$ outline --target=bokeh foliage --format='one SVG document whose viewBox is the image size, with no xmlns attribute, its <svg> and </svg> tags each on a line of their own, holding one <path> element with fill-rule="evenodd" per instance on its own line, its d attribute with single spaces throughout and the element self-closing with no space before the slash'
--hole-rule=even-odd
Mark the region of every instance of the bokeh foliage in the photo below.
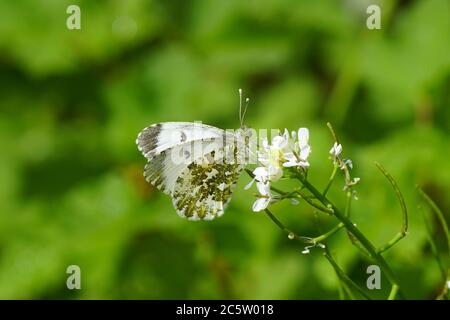
<svg viewBox="0 0 450 320">
<path fill-rule="evenodd" d="M 168 197 L 147 186 L 141 175 L 145 161 L 134 146 L 136 135 L 144 126 L 161 121 L 201 121 L 224 128 L 238 127 L 238 88 L 243 88 L 251 101 L 246 123 L 255 128 L 310 128 L 312 149 L 310 177 L 316 185 L 325 185 L 332 168 L 327 154 L 332 143 L 325 122 L 332 121 L 343 142 L 345 155 L 353 159 L 355 175 L 360 177 L 359 200 L 354 203 L 352 215 L 360 228 L 377 245 L 388 241 L 400 228 L 400 211 L 394 192 L 372 163 L 377 159 L 396 178 L 406 200 L 410 216 L 410 234 L 386 255 L 409 298 L 434 299 L 441 282 L 439 268 L 430 251 L 415 185 L 421 185 L 439 205 L 449 220 L 450 160 L 450 3 L 446 0 L 371 1 L 353 0 L 259 0 L 135 1 L 19 0 L 0 3 L 0 298 L 205 298 L 326 299 L 338 297 L 336 275 L 317 249 L 307 256 L 263 215 L 251 213 L 252 191 L 242 190 L 249 178 L 243 176 L 225 216 L 213 222 L 190 223 L 177 216 Z M 299 233 L 314 236 L 334 225 L 334 219 L 316 215 L 304 204 L 295 207 L 285 202 L 273 206 L 275 214 Z M 360 284 L 365 285 L 367 264 L 342 233 L 332 238 L 329 244 L 340 265 Z M 367 4 L 378 3 L 382 10 L 382 29 L 370 31 L 365 26 Z M 82 271 L 82 289 L 76 292 L 65 289 L 67 265 L 78 264 Z M 78 4 L 81 8 L 81 30 L 66 30 L 67 5 Z M 344 195 L 339 181 L 330 192 L 331 198 L 343 205 Z M 433 232 L 443 254 L 447 250 L 437 220 Z M 380 297 L 386 296 L 388 282 L 383 277 Z"/>
</svg>

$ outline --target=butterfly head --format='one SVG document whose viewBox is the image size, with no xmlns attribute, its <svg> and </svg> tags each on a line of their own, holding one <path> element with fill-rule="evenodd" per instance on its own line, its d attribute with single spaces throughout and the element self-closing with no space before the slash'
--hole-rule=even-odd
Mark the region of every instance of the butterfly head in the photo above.
<svg viewBox="0 0 450 320">
<path fill-rule="evenodd" d="M 252 132 L 251 128 L 249 128 L 244 125 L 243 125 L 238 129 L 236 130 L 236 134 L 238 137 L 243 139 L 246 140 L 250 139 L 252 136 Z"/>
</svg>

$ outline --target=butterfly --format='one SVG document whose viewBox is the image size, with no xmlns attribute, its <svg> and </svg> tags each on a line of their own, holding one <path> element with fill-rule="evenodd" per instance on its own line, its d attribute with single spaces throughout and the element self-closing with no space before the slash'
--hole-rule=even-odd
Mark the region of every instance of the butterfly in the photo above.
<svg viewBox="0 0 450 320">
<path fill-rule="evenodd" d="M 225 209 L 229 203 L 237 182 L 243 169 L 251 161 L 253 154 L 253 130 L 245 127 L 243 121 L 248 105 L 248 97 L 245 101 L 245 108 L 243 109 L 242 90 L 239 90 L 240 100 L 239 115 L 241 126 L 238 130 L 226 130 L 196 122 L 164 122 L 151 125 L 143 129 L 139 134 L 136 140 L 137 147 L 148 161 L 144 170 L 144 176 L 147 181 L 159 190 L 171 196 L 173 204 L 179 216 L 192 220 L 212 220 L 223 215 Z"/>
</svg>

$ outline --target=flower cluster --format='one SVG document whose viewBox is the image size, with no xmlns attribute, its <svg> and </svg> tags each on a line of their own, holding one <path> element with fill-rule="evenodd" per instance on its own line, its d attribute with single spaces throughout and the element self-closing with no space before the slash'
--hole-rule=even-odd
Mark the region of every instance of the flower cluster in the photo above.
<svg viewBox="0 0 450 320">
<path fill-rule="evenodd" d="M 349 169 L 353 169 L 353 162 L 349 159 L 342 159 L 341 154 L 343 149 L 342 145 L 337 142 L 335 142 L 329 152 L 333 161 L 334 165 L 345 173 L 345 182 L 344 191 L 348 191 L 356 184 L 360 181 L 360 177 L 351 178 Z M 356 193 L 353 189 L 353 194 L 356 199 Z"/>
<path fill-rule="evenodd" d="M 303 254 L 310 254 L 313 248 L 321 248 L 325 256 L 337 273 L 347 295 L 353 298 L 352 289 L 357 290 L 365 298 L 370 299 L 363 289 L 358 287 L 338 266 L 325 242 L 333 235 L 344 229 L 352 243 L 372 257 L 378 264 L 389 270 L 388 266 L 380 253 L 390 249 L 407 234 L 408 222 L 407 213 L 403 197 L 392 176 L 379 164 L 375 163 L 378 168 L 389 181 L 396 193 L 402 208 L 403 218 L 401 233 L 398 234 L 386 244 L 377 248 L 368 240 L 351 219 L 352 200 L 357 198 L 354 186 L 361 180 L 357 177 L 352 177 L 353 164 L 351 160 L 343 157 L 343 147 L 340 143 L 331 124 L 327 123 L 335 142 L 329 151 L 330 159 L 333 165 L 332 172 L 324 188 L 317 188 L 310 179 L 310 166 L 308 159 L 311 152 L 308 129 L 302 128 L 295 132 L 289 132 L 286 128 L 283 133 L 279 133 L 270 140 L 264 139 L 258 147 L 257 155 L 258 165 L 252 172 L 247 171 L 253 179 L 245 188 L 250 188 L 256 181 L 257 198 L 252 207 L 254 212 L 264 211 L 267 215 L 282 231 L 287 233 L 288 239 L 299 241 L 305 246 L 301 252 Z M 318 236 L 310 237 L 298 234 L 286 225 L 268 208 L 271 203 L 281 201 L 288 198 L 294 205 L 301 199 L 302 203 L 311 207 L 316 212 L 321 212 L 333 217 L 340 222 L 331 229 Z M 342 211 L 329 199 L 327 193 L 333 185 L 336 176 L 343 174 L 345 183 L 343 189 L 346 196 L 345 207 Z M 289 191 L 271 185 L 281 179 L 292 179 L 295 184 Z M 395 277 L 391 273 L 392 287 L 389 299 L 394 298 L 399 289 Z"/>
<path fill-rule="evenodd" d="M 258 153 L 258 163 L 261 165 L 253 171 L 254 178 L 246 187 L 246 189 L 250 188 L 252 184 L 256 181 L 257 188 L 259 193 L 258 197 L 253 206 L 253 211 L 258 212 L 264 210 L 272 202 L 278 200 L 277 196 L 273 195 L 270 191 L 270 183 L 283 178 L 283 168 L 300 168 L 305 169 L 309 167 L 308 157 L 311 151 L 311 147 L 308 143 L 309 137 L 309 132 L 307 128 L 300 128 L 297 132 L 293 131 L 290 134 L 286 128 L 282 135 L 277 135 L 272 138 L 270 145 L 268 139 L 264 139 L 261 147 Z"/>
</svg>

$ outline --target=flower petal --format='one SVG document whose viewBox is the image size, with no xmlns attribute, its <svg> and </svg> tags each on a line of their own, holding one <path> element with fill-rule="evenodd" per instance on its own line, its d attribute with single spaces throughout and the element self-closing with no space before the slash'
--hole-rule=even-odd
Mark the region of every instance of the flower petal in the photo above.
<svg viewBox="0 0 450 320">
<path fill-rule="evenodd" d="M 259 212 L 265 209 L 266 209 L 269 204 L 270 200 L 269 198 L 258 198 L 254 203 L 252 207 L 252 210 L 255 212 Z"/>
<path fill-rule="evenodd" d="M 339 155 L 343 152 L 342 151 L 343 148 L 341 144 L 338 144 L 336 150 L 337 155 Z"/>
<path fill-rule="evenodd" d="M 330 150 L 329 152 L 332 156 L 336 157 L 340 155 L 342 151 L 342 145 L 337 143 L 336 141 L 333 146 Z"/>
<path fill-rule="evenodd" d="M 280 150 L 287 146 L 287 140 L 282 136 L 278 136 L 280 135 L 276 136 L 275 136 L 272 141 L 272 145 L 271 148 L 275 150 Z"/>
<path fill-rule="evenodd" d="M 255 182 L 255 178 L 251 180 L 244 188 L 244 190 L 246 190 L 250 189 L 254 182 Z"/>
<path fill-rule="evenodd" d="M 306 168 L 310 166 L 309 162 L 307 161 L 300 161 L 298 164 L 299 168 L 300 167 Z"/>
<path fill-rule="evenodd" d="M 300 148 L 302 148 L 308 144 L 309 136 L 309 130 L 306 128 L 300 128 L 298 131 L 298 141 Z"/>
<path fill-rule="evenodd" d="M 286 141 L 289 140 L 290 134 L 289 136 L 289 132 L 286 127 L 283 134 L 283 137 Z"/>
<path fill-rule="evenodd" d="M 351 159 L 347 159 L 343 162 L 351 169 L 353 169 L 353 164 Z"/>
<path fill-rule="evenodd" d="M 302 147 L 301 148 L 300 154 L 299 155 L 300 159 L 304 160 L 308 160 L 306 159 L 308 158 L 311 151 L 311 148 L 308 144 Z"/>
<path fill-rule="evenodd" d="M 293 167 L 298 166 L 298 163 L 294 160 L 292 161 L 290 161 L 283 163 L 283 167 Z"/>
<path fill-rule="evenodd" d="M 262 145 L 264 150 L 268 150 L 269 149 L 269 145 L 268 140 L 267 138 L 264 138 L 262 142 Z"/>
<path fill-rule="evenodd" d="M 295 141 L 297 136 L 297 132 L 296 131 L 292 131 L 291 134 L 291 138 L 294 142 Z"/>
<path fill-rule="evenodd" d="M 266 177 L 270 174 L 269 173 L 267 169 L 268 168 L 262 167 L 257 167 L 253 172 L 254 175 L 256 180 L 261 181 L 261 179 Z"/>
<path fill-rule="evenodd" d="M 283 175 L 283 171 L 280 167 L 276 167 L 271 165 L 268 167 L 268 171 L 269 179 L 272 181 L 276 181 L 280 179 Z"/>
<path fill-rule="evenodd" d="M 259 193 L 264 196 L 269 196 L 270 192 L 270 184 L 268 183 L 261 182 L 257 182 L 257 184 L 256 185 Z"/>
<path fill-rule="evenodd" d="M 287 152 L 283 154 L 283 158 L 287 161 L 295 161 L 296 159 L 296 158 L 293 152 Z"/>
</svg>

